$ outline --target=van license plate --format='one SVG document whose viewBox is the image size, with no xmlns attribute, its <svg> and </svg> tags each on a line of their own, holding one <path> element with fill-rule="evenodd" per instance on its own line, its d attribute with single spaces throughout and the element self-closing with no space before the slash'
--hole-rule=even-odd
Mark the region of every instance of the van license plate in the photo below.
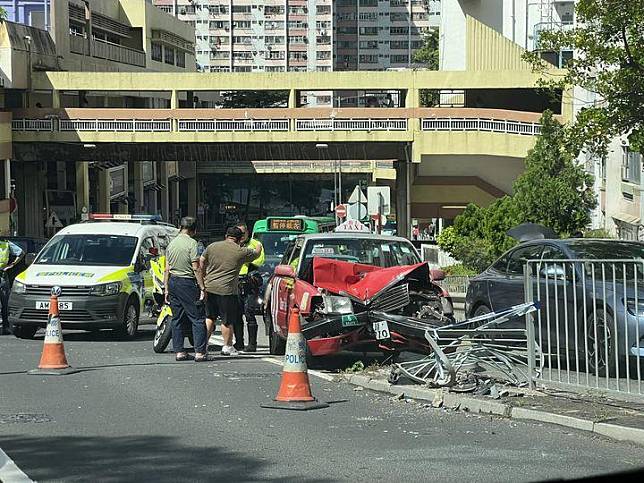
<svg viewBox="0 0 644 483">
<path fill-rule="evenodd" d="M 73 306 L 73 302 L 63 302 L 59 301 L 58 304 L 59 310 L 67 311 L 72 310 Z M 48 301 L 37 301 L 36 304 L 36 309 L 41 310 L 48 310 L 49 308 L 50 302 Z"/>
<path fill-rule="evenodd" d="M 390 339 L 390 334 L 387 321 L 380 321 L 378 322 L 374 322 L 372 325 L 375 336 L 377 340 Z"/>
</svg>

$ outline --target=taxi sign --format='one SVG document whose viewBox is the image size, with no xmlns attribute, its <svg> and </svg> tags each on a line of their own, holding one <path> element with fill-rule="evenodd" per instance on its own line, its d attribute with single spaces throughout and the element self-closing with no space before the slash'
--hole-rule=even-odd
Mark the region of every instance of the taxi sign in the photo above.
<svg viewBox="0 0 644 483">
<path fill-rule="evenodd" d="M 304 220 L 300 218 L 268 218 L 268 231 L 304 231 L 305 225 Z"/>
<path fill-rule="evenodd" d="M 348 220 L 342 223 L 336 227 L 335 232 L 370 232 L 371 230 L 365 225 L 359 221 L 351 219 L 353 220 Z"/>
</svg>

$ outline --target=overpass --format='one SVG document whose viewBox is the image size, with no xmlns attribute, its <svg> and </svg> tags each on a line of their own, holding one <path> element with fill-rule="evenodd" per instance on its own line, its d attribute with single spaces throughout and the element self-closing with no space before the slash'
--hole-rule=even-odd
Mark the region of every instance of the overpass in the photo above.
<svg viewBox="0 0 644 483">
<path fill-rule="evenodd" d="M 81 170 L 76 173 L 77 184 L 88 187 L 78 192 L 80 206 L 89 204 L 88 162 L 136 162 L 147 160 L 198 163 L 206 173 L 321 173 L 331 171 L 329 160 L 345 160 L 347 172 L 369 171 L 374 181 L 396 178 L 398 218 L 453 217 L 469 201 L 485 204 L 510 191 L 512 182 L 522 170 L 524 158 L 539 132 L 539 116 L 548 101 L 528 90 L 536 88 L 539 75 L 528 71 L 478 71 L 474 72 L 402 71 L 390 72 L 230 73 L 105 73 L 43 72 L 34 74 L 33 87 L 43 101 L 37 108 L 14 109 L 11 124 L 14 160 L 25 163 L 42 160 L 75 161 Z M 257 92 L 280 90 L 288 93 L 287 105 L 275 108 L 221 109 L 186 107 L 186 99 L 229 91 Z M 397 107 L 303 107 L 298 101 L 304 93 L 312 91 L 337 92 L 396 92 L 399 100 Z M 463 102 L 449 107 L 426 107 L 421 104 L 425 92 L 462 92 Z M 139 108 L 109 107 L 111 96 L 117 98 L 125 93 L 149 99 L 162 106 Z M 199 198 L 196 179 L 188 190 L 187 212 L 195 212 Z M 534 103 L 534 112 L 511 108 L 526 105 L 515 98 L 522 91 Z M 570 104 L 560 101 L 555 107 L 564 119 L 570 116 Z M 74 107 L 74 98 L 90 97 L 93 107 Z"/>
</svg>

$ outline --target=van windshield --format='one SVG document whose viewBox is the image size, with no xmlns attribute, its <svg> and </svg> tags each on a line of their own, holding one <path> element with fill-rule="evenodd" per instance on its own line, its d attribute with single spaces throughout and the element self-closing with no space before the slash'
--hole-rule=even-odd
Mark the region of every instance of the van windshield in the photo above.
<svg viewBox="0 0 644 483">
<path fill-rule="evenodd" d="M 50 240 L 35 261 L 34 264 L 60 265 L 125 266 L 131 265 L 137 244 L 139 238 L 130 236 L 83 234 L 85 235 L 62 235 L 56 236 Z"/>
</svg>

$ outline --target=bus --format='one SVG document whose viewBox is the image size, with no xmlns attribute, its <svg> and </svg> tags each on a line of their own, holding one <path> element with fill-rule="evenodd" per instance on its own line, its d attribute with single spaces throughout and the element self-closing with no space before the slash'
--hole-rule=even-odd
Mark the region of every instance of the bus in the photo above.
<svg viewBox="0 0 644 483">
<path fill-rule="evenodd" d="M 297 235 L 302 234 L 332 232 L 336 226 L 336 220 L 332 217 L 321 217 L 295 216 L 293 217 L 269 217 L 265 219 L 259 220 L 254 224 L 253 231 L 253 237 L 262 243 L 265 253 L 266 260 L 264 265 L 259 269 L 263 272 L 271 273 L 275 267 L 281 260 L 290 240 L 294 239 Z"/>
</svg>

